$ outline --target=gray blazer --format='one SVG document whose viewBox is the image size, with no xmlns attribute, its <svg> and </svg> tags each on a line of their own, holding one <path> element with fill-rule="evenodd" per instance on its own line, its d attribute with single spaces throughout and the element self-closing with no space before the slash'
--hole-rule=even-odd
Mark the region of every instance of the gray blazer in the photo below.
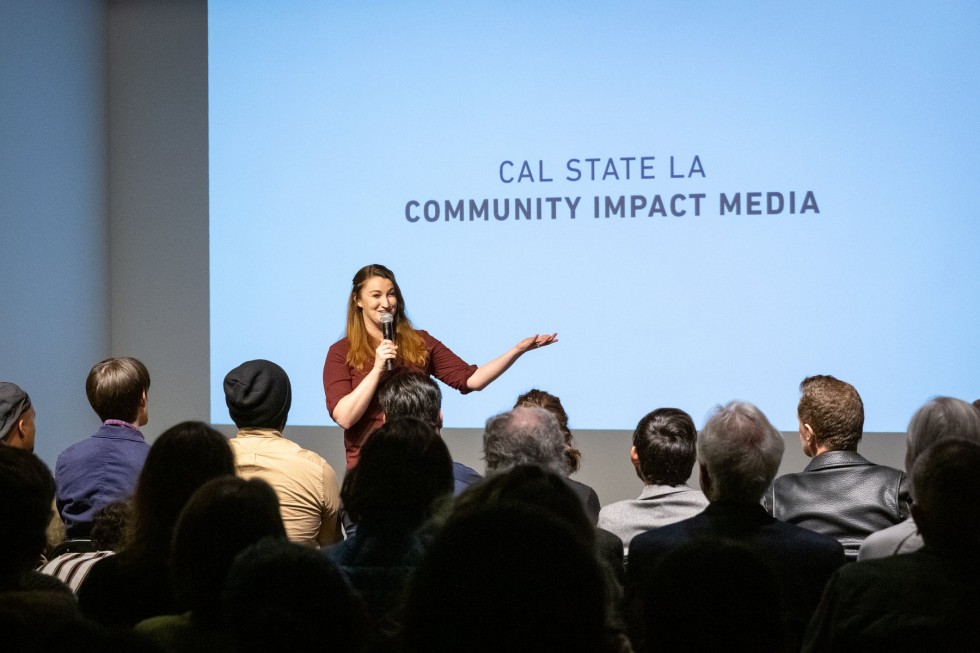
<svg viewBox="0 0 980 653">
<path fill-rule="evenodd" d="M 603 507 L 599 514 L 598 527 L 614 533 L 623 541 L 624 555 L 628 553 L 629 542 L 638 534 L 683 520 L 702 512 L 708 506 L 708 501 L 702 492 L 683 485 L 677 486 L 645 485 L 638 499 L 621 501 Z"/>
</svg>

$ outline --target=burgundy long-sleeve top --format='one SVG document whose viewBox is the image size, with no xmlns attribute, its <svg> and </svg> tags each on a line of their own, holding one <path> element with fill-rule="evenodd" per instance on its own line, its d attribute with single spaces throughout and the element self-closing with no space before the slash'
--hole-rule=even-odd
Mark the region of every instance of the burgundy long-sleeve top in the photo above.
<svg viewBox="0 0 980 653">
<path fill-rule="evenodd" d="M 401 359 L 394 360 L 396 366 L 432 376 L 465 395 L 471 391 L 467 385 L 467 380 L 477 370 L 477 366 L 466 363 L 447 347 L 424 331 L 417 331 L 424 339 L 428 353 L 427 363 L 423 368 L 412 365 Z M 330 346 L 323 369 L 323 382 L 327 409 L 331 416 L 338 402 L 360 384 L 370 370 L 370 366 L 362 370 L 350 367 L 346 360 L 349 349 L 349 342 L 346 337 Z M 353 468 L 358 463 L 360 448 L 370 435 L 383 424 L 383 414 L 375 393 L 361 418 L 344 433 L 347 470 Z M 382 372 L 382 383 L 386 372 Z"/>
</svg>

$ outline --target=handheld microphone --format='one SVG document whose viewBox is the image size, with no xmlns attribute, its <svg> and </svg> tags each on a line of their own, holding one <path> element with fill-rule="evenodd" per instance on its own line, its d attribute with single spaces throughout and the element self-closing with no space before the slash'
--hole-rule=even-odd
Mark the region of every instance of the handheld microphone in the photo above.
<svg viewBox="0 0 980 653">
<path fill-rule="evenodd" d="M 385 312 L 380 319 L 383 336 L 383 338 L 394 342 L 395 338 L 394 331 L 394 316 L 390 313 Z M 393 368 L 393 361 L 389 358 L 385 363 L 385 369 L 390 372 Z"/>
</svg>

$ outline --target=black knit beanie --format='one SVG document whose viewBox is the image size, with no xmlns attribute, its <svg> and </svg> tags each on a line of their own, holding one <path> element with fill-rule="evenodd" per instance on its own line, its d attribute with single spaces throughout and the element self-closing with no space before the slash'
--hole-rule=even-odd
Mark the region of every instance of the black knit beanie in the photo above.
<svg viewBox="0 0 980 653">
<path fill-rule="evenodd" d="M 226 402 L 231 418 L 239 428 L 270 428 L 282 430 L 285 425 L 291 403 L 291 390 L 289 378 L 284 370 L 278 365 L 270 361 L 261 359 L 245 362 L 228 373 L 224 380 L 224 389 Z"/>
</svg>

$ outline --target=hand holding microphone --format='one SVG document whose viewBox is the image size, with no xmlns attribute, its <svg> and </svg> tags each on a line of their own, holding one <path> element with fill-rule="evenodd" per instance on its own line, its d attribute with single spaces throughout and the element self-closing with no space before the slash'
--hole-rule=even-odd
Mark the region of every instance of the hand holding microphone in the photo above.
<svg viewBox="0 0 980 653">
<path fill-rule="evenodd" d="M 383 339 L 394 342 L 395 340 L 394 315 L 387 312 L 381 316 L 380 321 L 383 335 Z M 393 368 L 393 362 L 390 358 L 385 361 L 385 369 L 390 372 Z"/>
</svg>

